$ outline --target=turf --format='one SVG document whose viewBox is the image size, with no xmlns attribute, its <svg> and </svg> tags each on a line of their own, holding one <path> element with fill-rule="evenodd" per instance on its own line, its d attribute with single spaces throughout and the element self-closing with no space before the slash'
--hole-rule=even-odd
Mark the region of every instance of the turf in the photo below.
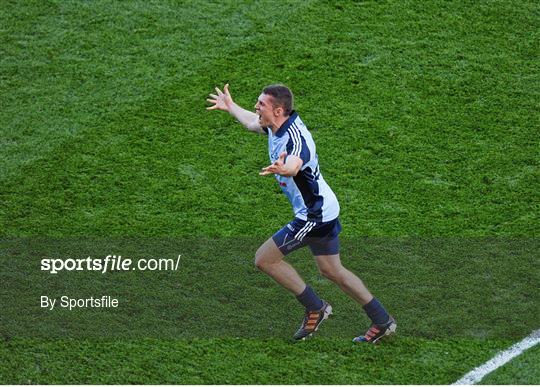
<svg viewBox="0 0 540 387">
<path fill-rule="evenodd" d="M 540 346 L 535 346 L 502 367 L 487 376 L 482 380 L 482 384 L 531 384 L 536 385 L 540 384 L 540 369 L 538 366 L 538 361 L 540 358 Z"/>
<path fill-rule="evenodd" d="M 263 85 L 280 79 L 297 92 L 297 107 L 318 142 L 322 171 L 341 199 L 345 235 L 434 235 L 482 236 L 489 235 L 529 236 L 538 234 L 538 168 L 536 136 L 538 103 L 537 10 L 536 3 L 473 3 L 457 7 L 448 3 L 347 3 L 337 8 L 331 3 L 291 2 L 272 17 L 267 2 L 256 7 L 230 4 L 219 7 L 140 2 L 124 4 L 62 2 L 12 5 L 13 11 L 29 15 L 7 19 L 10 8 L 4 10 L 3 56 L 2 131 L 2 157 L 8 161 L 3 169 L 3 234 L 16 235 L 267 235 L 291 215 L 284 198 L 279 197 L 273 180 L 260 178 L 256 172 L 267 163 L 264 138 L 246 135 L 228 116 L 204 112 L 204 97 L 216 85 L 228 81 L 239 103 L 250 107 Z M 324 23 L 315 23 L 329 13 Z M 238 218 L 237 213 L 254 215 Z"/>
<path fill-rule="evenodd" d="M 183 341 L 144 340 L 140 341 L 82 341 L 34 342 L 16 341 L 3 346 L 0 350 L 10 360 L 0 366 L 0 370 L 8 380 L 18 383 L 41 383 L 132 384 L 363 384 L 439 384 L 449 384 L 477 363 L 485 361 L 507 341 L 445 340 L 437 342 L 401 338 L 389 345 L 365 348 L 360 351 L 351 343 L 323 339 L 294 345 L 278 339 L 259 340 L 214 338 Z M 28 347 L 32 350 L 21 352 L 20 347 Z M 31 363 L 31 367 L 20 366 Z"/>
<path fill-rule="evenodd" d="M 303 316 L 294 298 L 257 270 L 253 264 L 253 253 L 263 239 L 233 238 L 206 239 L 140 238 L 61 238 L 20 238 L 3 241 L 0 265 L 10 270 L 3 277 L 4 288 L 0 293 L 5 300 L 0 331 L 4 337 L 55 337 L 91 338 L 108 337 L 199 338 L 204 337 L 289 338 Z M 398 320 L 401 335 L 434 339 L 464 337 L 483 339 L 520 339 L 536 328 L 536 320 L 522 317 L 540 315 L 538 283 L 540 279 L 537 256 L 540 246 L 536 239 L 470 239 L 364 238 L 360 240 L 342 240 L 343 263 L 351 270 L 358 273 Z M 334 307 L 335 319 L 325 325 L 324 336 L 348 341 L 367 327 L 369 322 L 356 303 L 343 294 L 336 285 L 319 274 L 307 249 L 290 255 L 288 259 L 308 282 Z M 39 269 L 42 258 L 102 258 L 108 254 L 122 255 L 124 259 L 175 258 L 181 253 L 178 271 L 110 271 L 104 274 L 92 271 L 64 271 L 54 274 Z M 119 299 L 120 308 L 95 310 L 77 309 L 69 311 L 58 307 L 51 312 L 42 308 L 39 302 L 42 295 L 58 299 L 65 295 L 74 298 L 109 295 Z M 262 320 L 260 316 L 273 316 Z"/>
<path fill-rule="evenodd" d="M 0 382 L 14 383 L 449 383 L 533 329 L 538 311 L 539 170 L 538 165 L 539 56 L 540 6 L 534 1 L 396 2 L 311 1 L 202 3 L 198 2 L 6 1 L 0 10 L 0 213 L 1 258 L 2 294 Z M 268 163 L 265 137 L 246 134 L 227 114 L 204 111 L 206 94 L 227 81 L 237 102 L 249 108 L 264 85 L 284 81 L 295 92 L 297 109 L 316 139 L 322 172 L 340 199 L 345 263 L 356 270 L 402 321 L 398 340 L 376 349 L 352 347 L 347 340 L 367 321 L 355 318 L 354 305 L 317 274 L 308 253 L 296 254 L 294 263 L 320 290 L 336 300 L 342 312 L 319 339 L 298 348 L 285 341 L 297 312 L 294 301 L 251 266 L 255 246 L 291 219 L 290 207 L 272 179 L 259 177 L 257 171 Z M 93 278 L 96 287 L 106 286 L 139 295 L 156 294 L 131 310 L 132 323 L 144 334 L 157 319 L 156 309 L 165 311 L 160 330 L 148 339 L 129 339 L 120 328 L 101 342 L 97 331 L 84 338 L 44 340 L 43 335 L 59 327 L 58 316 L 27 330 L 37 312 L 31 297 L 39 289 L 89 289 Z M 146 237 L 179 244 L 186 256 L 180 273 L 144 273 L 139 276 L 78 278 L 69 272 L 55 278 L 37 271 L 39 257 L 67 237 L 102 239 L 132 237 L 144 251 Z M 495 383 L 538 383 L 538 350 L 532 350 L 486 380 Z M 255 323 L 264 305 L 283 315 L 269 331 Z M 186 320 L 176 325 L 170 311 L 178 304 L 185 306 Z M 245 313 L 225 318 L 231 328 L 219 324 L 231 304 Z M 328 365 L 325 379 L 315 378 L 321 364 Z M 188 249 L 188 238 L 198 239 L 202 248 Z M 104 313 L 96 322 L 98 327 L 115 317 Z M 235 340 L 229 331 L 248 339 Z M 90 244 L 83 253 L 96 253 Z M 24 246 L 13 250 L 14 241 Z"/>
</svg>

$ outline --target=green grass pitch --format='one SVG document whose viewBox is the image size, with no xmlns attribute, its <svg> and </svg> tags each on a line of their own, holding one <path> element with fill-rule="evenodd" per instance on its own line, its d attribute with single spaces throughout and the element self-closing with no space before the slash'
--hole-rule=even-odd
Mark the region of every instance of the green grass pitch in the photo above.
<svg viewBox="0 0 540 387">
<path fill-rule="evenodd" d="M 540 267 L 539 252 L 540 177 L 538 136 L 540 103 L 540 5 L 533 1 L 209 1 L 4 1 L 0 10 L 0 239 L 0 383 L 305 384 L 448 384 L 538 328 Z M 359 274 L 399 320 L 398 336 L 377 347 L 354 346 L 350 340 L 369 324 L 356 305 L 317 273 L 308 251 L 297 252 L 289 258 L 302 275 L 333 303 L 337 313 L 313 340 L 294 345 L 288 340 L 302 317 L 297 302 L 251 264 L 257 245 L 291 219 L 290 205 L 273 180 L 257 174 L 268 162 L 265 137 L 245 132 L 228 114 L 205 111 L 207 94 L 227 81 L 236 102 L 249 109 L 265 84 L 283 82 L 295 92 L 296 108 L 315 138 L 322 172 L 340 200 L 344 264 Z M 47 248 L 73 252 L 78 243 L 107 252 L 107 242 L 130 240 L 125 249 L 145 248 L 160 253 L 175 244 L 183 255 L 180 271 L 109 276 L 40 273 L 37 255 Z M 36 308 L 35 293 L 64 287 L 85 293 L 109 288 L 138 299 L 117 313 L 48 314 Z M 540 354 L 537 346 L 483 379 L 491 384 L 540 384 Z"/>
</svg>

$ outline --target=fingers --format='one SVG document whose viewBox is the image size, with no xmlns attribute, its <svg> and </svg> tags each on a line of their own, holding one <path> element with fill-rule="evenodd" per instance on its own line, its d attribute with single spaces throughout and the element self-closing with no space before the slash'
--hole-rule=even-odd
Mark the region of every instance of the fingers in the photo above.
<svg viewBox="0 0 540 387">
<path fill-rule="evenodd" d="M 277 163 L 274 163 L 270 165 L 261 169 L 261 172 L 258 174 L 263 176 L 271 174 L 278 173 L 279 169 L 278 165 L 275 164 Z"/>
<path fill-rule="evenodd" d="M 214 110 L 216 109 L 225 110 L 222 105 L 224 101 L 225 97 L 223 96 L 227 95 L 226 96 L 230 97 L 230 92 L 229 94 L 228 88 L 229 84 L 227 83 L 224 87 L 225 94 L 221 91 L 218 87 L 214 87 L 217 94 L 209 93 L 209 98 L 206 99 L 207 102 L 214 104 L 215 105 L 205 108 L 208 110 Z"/>
<path fill-rule="evenodd" d="M 230 96 L 230 93 L 228 89 L 229 88 L 229 84 L 228 83 L 224 85 L 224 92 L 223 92 L 217 87 L 215 87 L 215 91 L 216 91 L 218 96 L 225 94 Z M 210 95 L 216 98 L 218 97 L 210 93 Z"/>
<path fill-rule="evenodd" d="M 217 102 L 216 100 L 208 99 L 206 101 L 213 104 L 214 105 L 206 108 L 208 110 L 214 110 L 218 108 Z"/>
<path fill-rule="evenodd" d="M 259 175 L 264 176 L 268 175 L 273 174 L 276 172 L 271 169 L 271 166 L 265 168 L 262 168 L 261 172 L 259 172 Z"/>
</svg>

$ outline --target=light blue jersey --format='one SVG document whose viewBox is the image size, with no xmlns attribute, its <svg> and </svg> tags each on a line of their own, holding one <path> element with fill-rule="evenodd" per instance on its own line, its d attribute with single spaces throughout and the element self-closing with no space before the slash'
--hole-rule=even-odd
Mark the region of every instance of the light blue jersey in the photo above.
<svg viewBox="0 0 540 387">
<path fill-rule="evenodd" d="M 337 218 L 339 214 L 339 204 L 334 193 L 324 179 L 319 170 L 318 158 L 314 141 L 310 133 L 296 112 L 293 111 L 291 115 L 274 135 L 270 128 L 265 128 L 268 138 L 269 155 L 272 163 L 276 161 L 281 153 L 286 151 L 288 156 L 293 155 L 300 157 L 304 163 L 297 175 L 293 177 L 287 177 L 275 174 L 282 190 L 291 202 L 295 216 L 302 220 L 316 222 L 328 222 Z"/>
</svg>

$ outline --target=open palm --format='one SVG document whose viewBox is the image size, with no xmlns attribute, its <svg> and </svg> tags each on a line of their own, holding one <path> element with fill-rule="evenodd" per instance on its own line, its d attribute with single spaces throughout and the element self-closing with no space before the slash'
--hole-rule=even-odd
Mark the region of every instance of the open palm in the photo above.
<svg viewBox="0 0 540 387">
<path fill-rule="evenodd" d="M 225 84 L 223 91 L 216 87 L 215 89 L 217 94 L 209 94 L 207 101 L 213 104 L 213 106 L 207 107 L 207 110 L 218 110 L 229 111 L 231 106 L 232 106 L 233 102 L 232 98 L 228 89 L 229 85 Z"/>
</svg>

